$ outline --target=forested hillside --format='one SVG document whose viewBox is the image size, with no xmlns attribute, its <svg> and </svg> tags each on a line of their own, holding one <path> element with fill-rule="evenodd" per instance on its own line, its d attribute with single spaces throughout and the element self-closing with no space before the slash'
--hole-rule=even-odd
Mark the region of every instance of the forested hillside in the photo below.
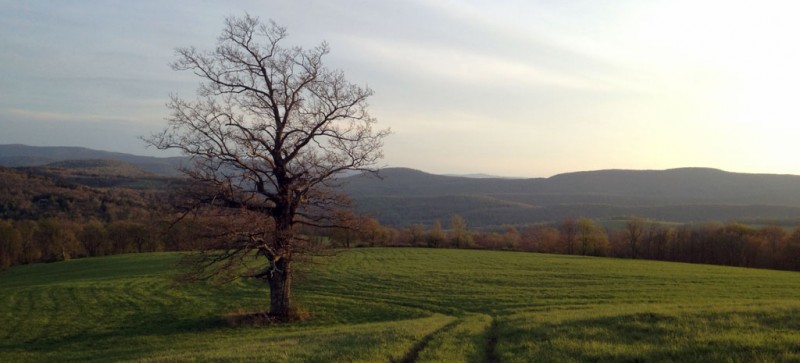
<svg viewBox="0 0 800 363">
<path fill-rule="evenodd" d="M 546 179 L 476 179 L 433 175 L 407 169 L 386 169 L 380 179 L 357 176 L 344 179 L 344 185 L 362 213 L 353 218 L 353 229 L 304 230 L 318 243 L 338 247 L 369 246 L 415 246 L 492 249 L 637 258 L 797 270 L 800 233 L 794 229 L 800 210 L 793 200 L 796 177 L 742 175 L 700 169 L 653 172 L 609 171 L 568 174 Z M 185 221 L 175 224 L 175 216 L 169 206 L 170 188 L 182 180 L 153 175 L 129 163 L 105 160 L 74 160 L 22 168 L 0 168 L 0 268 L 18 264 L 132 252 L 194 249 L 204 242 L 192 233 L 198 229 Z M 787 195 L 785 205 L 748 205 L 746 201 L 759 201 L 759 192 L 767 203 L 774 193 Z M 764 227 L 735 223 L 705 223 L 712 220 L 727 221 L 747 216 Z M 692 204 L 692 193 L 701 193 L 718 204 Z M 677 224 L 663 221 L 694 221 L 701 223 Z"/>
<path fill-rule="evenodd" d="M 170 229 L 164 228 L 169 212 L 167 185 L 173 181 L 153 176 L 129 164 L 114 162 L 81 161 L 77 162 L 61 162 L 41 167 L 31 167 L 18 169 L 0 168 L 0 268 L 34 262 L 65 260 L 78 257 L 107 255 L 120 253 L 184 249 L 191 247 L 183 225 Z M 158 188 L 147 188 L 154 185 Z"/>
<path fill-rule="evenodd" d="M 121 219 L 141 219 L 150 214 L 157 200 L 163 199 L 164 190 L 121 188 L 92 188 L 85 184 L 102 184 L 109 177 L 102 175 L 89 176 L 71 172 L 67 169 L 57 169 L 53 166 L 39 169 L 20 169 L 0 168 L 0 219 L 20 220 L 25 219 L 62 218 L 77 220 L 95 219 L 109 221 Z M 121 175 L 111 177 L 118 187 L 127 179 L 132 185 L 136 179 Z"/>
<path fill-rule="evenodd" d="M 436 219 L 445 220 L 454 214 L 461 214 L 473 227 L 489 227 L 507 224 L 525 224 L 557 221 L 570 216 L 607 219 L 636 215 L 653 219 L 678 222 L 725 221 L 733 219 L 755 221 L 797 220 L 800 216 L 800 176 L 731 173 L 713 169 L 691 168 L 655 171 L 610 170 L 561 174 L 549 178 L 519 179 L 485 178 L 481 179 L 434 175 L 410 169 L 390 168 L 382 171 L 379 178 L 368 175 L 353 176 L 344 181 L 344 188 L 353 199 L 360 211 L 373 215 L 383 223 L 395 226 L 406 226 L 417 223 L 429 225 Z"/>
<path fill-rule="evenodd" d="M 432 225 L 436 219 L 443 221 L 458 213 L 474 228 L 495 228 L 505 225 L 522 225 L 560 221 L 568 217 L 583 217 L 597 219 L 620 219 L 635 215 L 650 219 L 683 223 L 694 222 L 739 220 L 747 222 L 793 224 L 800 220 L 800 176 L 732 173 L 708 168 L 687 168 L 667 170 L 609 170 L 567 173 L 545 178 L 518 179 L 500 178 L 476 178 L 436 175 L 405 168 L 388 168 L 381 171 L 379 179 L 371 175 L 357 175 L 343 178 L 341 183 L 344 191 L 351 197 L 358 212 L 371 215 L 385 225 L 405 227 L 415 224 Z M 156 158 L 70 147 L 36 147 L 21 145 L 0 145 L 0 166 L 25 166 L 33 174 L 51 176 L 65 182 L 104 188 L 114 187 L 163 190 L 185 158 Z"/>
<path fill-rule="evenodd" d="M 727 173 L 719 170 L 692 168 L 657 171 L 610 170 L 562 174 L 547 178 L 523 179 L 480 178 L 434 175 L 411 169 L 391 168 L 380 171 L 379 176 L 361 175 L 340 178 L 339 183 L 354 202 L 356 212 L 352 222 L 356 230 L 340 229 L 307 230 L 303 232 L 317 237 L 319 243 L 342 247 L 384 245 L 503 249 L 572 254 L 599 255 L 798 270 L 796 259 L 800 234 L 795 228 L 800 220 L 800 176 Z M 185 222 L 172 225 L 175 218 L 169 202 L 171 188 L 184 182 L 178 178 L 155 174 L 140 166 L 119 159 L 60 160 L 42 165 L 0 169 L 0 266 L 129 252 L 193 249 L 203 242 L 191 235 L 194 228 Z M 48 154 L 36 148 L 27 157 Z"/>
</svg>

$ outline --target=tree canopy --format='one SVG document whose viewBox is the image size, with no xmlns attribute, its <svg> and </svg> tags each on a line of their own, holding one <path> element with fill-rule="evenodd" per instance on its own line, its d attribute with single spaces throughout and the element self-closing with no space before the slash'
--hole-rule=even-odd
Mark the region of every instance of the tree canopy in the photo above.
<svg viewBox="0 0 800 363">
<path fill-rule="evenodd" d="M 302 240 L 296 231 L 298 225 L 336 226 L 335 214 L 346 202 L 334 189 L 338 175 L 349 170 L 372 171 L 382 154 L 382 140 L 390 131 L 374 128 L 376 119 L 369 114 L 367 100 L 373 93 L 371 89 L 347 82 L 342 71 L 325 68 L 323 58 L 330 51 L 326 42 L 310 49 L 283 45 L 287 35 L 286 29 L 273 22 L 248 16 L 228 18 L 215 48 L 205 51 L 191 47 L 177 49 L 178 58 L 172 65 L 174 70 L 194 72 L 201 80 L 195 101 L 173 96 L 167 105 L 171 112 L 166 129 L 146 140 L 158 149 L 178 149 L 192 160 L 181 171 L 194 182 L 177 199 L 182 209 L 206 217 L 221 217 L 207 233 L 215 238 L 201 264 L 201 268 L 225 266 L 232 271 L 238 263 L 256 255 L 267 263 L 250 274 L 268 281 L 270 288 L 270 316 L 287 319 L 291 312 L 291 260 L 303 248 Z"/>
</svg>

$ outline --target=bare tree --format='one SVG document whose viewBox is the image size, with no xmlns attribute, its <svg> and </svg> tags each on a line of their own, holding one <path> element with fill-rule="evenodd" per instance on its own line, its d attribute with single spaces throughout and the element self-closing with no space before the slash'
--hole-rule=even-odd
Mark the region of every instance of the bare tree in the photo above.
<svg viewBox="0 0 800 363">
<path fill-rule="evenodd" d="M 176 149 L 190 157 L 191 163 L 181 170 L 193 183 L 180 198 L 180 205 L 186 210 L 218 222 L 206 224 L 215 242 L 209 245 L 202 257 L 201 270 L 211 273 L 223 270 L 236 271 L 240 263 L 254 258 L 262 264 L 247 268 L 251 276 L 265 280 L 270 288 L 270 317 L 289 320 L 292 312 L 291 291 L 292 261 L 305 245 L 296 228 L 302 225 L 328 227 L 337 224 L 331 217 L 334 210 L 345 205 L 344 200 L 332 191 L 338 175 L 347 170 L 371 171 L 382 155 L 382 140 L 390 131 L 373 129 L 376 120 L 368 113 L 367 98 L 373 94 L 372 90 L 348 82 L 341 71 L 325 68 L 322 59 L 330 50 L 325 42 L 312 49 L 282 46 L 287 34 L 284 27 L 247 15 L 240 18 L 227 18 L 215 49 L 203 52 L 192 47 L 177 49 L 178 59 L 172 65 L 174 70 L 191 71 L 202 79 L 195 101 L 172 96 L 168 104 L 171 113 L 165 130 L 146 139 L 149 144 L 161 149 Z"/>
<path fill-rule="evenodd" d="M 560 236 L 561 241 L 566 247 L 566 254 L 574 254 L 574 247 L 576 239 L 578 232 L 578 222 L 576 218 L 572 216 L 569 216 L 560 223 L 558 228 Z"/>
<path fill-rule="evenodd" d="M 577 222 L 577 239 L 581 244 L 581 254 L 586 255 L 603 256 L 607 250 L 609 244 L 607 235 L 600 225 L 596 224 L 593 220 L 586 218 L 580 218 Z"/>
<path fill-rule="evenodd" d="M 629 243 L 630 250 L 630 254 L 631 258 L 637 258 L 638 250 L 639 246 L 638 245 L 644 233 L 645 224 L 643 219 L 633 216 L 626 222 L 625 229 L 626 236 Z"/>
<path fill-rule="evenodd" d="M 439 247 L 444 240 L 445 239 L 445 235 L 440 222 L 439 219 L 436 219 L 430 229 L 427 236 L 427 243 L 428 247 Z"/>
<path fill-rule="evenodd" d="M 466 222 L 462 216 L 456 214 L 451 217 L 449 225 L 449 232 L 448 232 L 450 239 L 455 247 L 456 248 L 461 248 L 468 244 L 469 240 L 469 233 Z"/>
</svg>

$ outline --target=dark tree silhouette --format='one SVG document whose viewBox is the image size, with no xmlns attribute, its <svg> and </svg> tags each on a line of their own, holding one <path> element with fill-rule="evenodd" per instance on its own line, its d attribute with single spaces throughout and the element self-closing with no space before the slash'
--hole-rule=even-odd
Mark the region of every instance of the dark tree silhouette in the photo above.
<svg viewBox="0 0 800 363">
<path fill-rule="evenodd" d="M 213 237 L 213 243 L 207 245 L 196 266 L 202 272 L 211 274 L 223 271 L 244 271 L 267 282 L 270 288 L 270 317 L 289 320 L 292 311 L 291 290 L 293 261 L 306 245 L 297 230 L 300 225 L 336 226 L 335 210 L 347 204 L 334 190 L 337 177 L 347 170 L 371 171 L 382 155 L 382 140 L 390 131 L 373 129 L 376 120 L 368 113 L 367 98 L 373 94 L 372 90 L 349 83 L 342 72 L 324 67 L 322 59 L 330 50 L 325 42 L 312 49 L 282 46 L 287 34 L 284 27 L 247 15 L 241 18 L 228 18 L 215 48 L 209 51 L 201 51 L 194 48 L 180 48 L 172 69 L 191 71 L 201 78 L 197 100 L 187 100 L 173 95 L 167 107 L 171 110 L 167 129 L 145 140 L 159 149 L 176 149 L 190 157 L 191 163 L 181 170 L 193 182 L 178 198 L 180 207 L 207 221 L 207 237 Z"/>
<path fill-rule="evenodd" d="M 628 244 L 630 248 L 630 258 L 637 258 L 639 246 L 639 244 L 644 234 L 645 224 L 644 219 L 634 216 L 627 220 L 625 227 L 625 234 Z"/>
</svg>

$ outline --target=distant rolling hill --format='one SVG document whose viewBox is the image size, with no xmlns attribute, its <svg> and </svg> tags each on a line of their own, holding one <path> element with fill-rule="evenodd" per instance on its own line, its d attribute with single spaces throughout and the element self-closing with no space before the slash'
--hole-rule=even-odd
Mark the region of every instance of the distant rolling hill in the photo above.
<svg viewBox="0 0 800 363">
<path fill-rule="evenodd" d="M 786 175 L 733 173 L 709 168 L 686 168 L 666 170 L 603 170 L 560 174 L 549 178 L 518 179 L 481 176 L 476 177 L 435 175 L 408 168 L 390 168 L 380 171 L 381 179 L 370 175 L 355 175 L 341 178 L 344 191 L 350 195 L 359 211 L 373 215 L 385 224 L 402 227 L 417 223 L 430 225 L 438 218 L 445 226 L 453 214 L 460 214 L 472 228 L 494 228 L 507 224 L 519 225 L 537 223 L 557 222 L 569 216 L 602 219 L 619 219 L 634 215 L 659 220 L 679 222 L 694 222 L 740 220 L 744 221 L 794 223 L 800 222 L 800 176 Z M 176 167 L 187 159 L 179 157 L 163 158 L 139 156 L 73 147 L 36 147 L 21 145 L 0 145 L 0 166 L 23 167 L 33 173 L 93 187 L 119 187 L 141 189 L 161 189 L 171 182 L 166 178 L 178 175 Z"/>
<path fill-rule="evenodd" d="M 9 167 L 20 167 L 39 166 L 56 162 L 71 160 L 111 160 L 127 162 L 136 166 L 147 172 L 164 176 L 174 176 L 178 175 L 177 169 L 186 159 L 182 157 L 170 157 L 164 158 L 133 155 L 129 154 L 96 150 L 79 147 L 40 147 L 15 144 L 0 145 L 0 166 Z"/>
<path fill-rule="evenodd" d="M 84 168 L 65 169 L 50 167 L 40 169 L 36 167 L 26 168 L 8 168 L 0 167 L 0 219 L 22 220 L 27 219 L 40 219 L 52 217 L 82 221 L 93 219 L 109 221 L 147 216 L 163 204 L 164 192 L 168 178 L 156 178 L 147 185 L 148 178 L 130 178 L 125 176 L 97 173 L 92 176 L 82 176 L 70 173 Z M 142 217 L 140 221 L 145 221 L 147 217 Z M 98 188 L 96 184 L 105 184 Z M 154 184 L 157 188 L 149 188 Z"/>
<path fill-rule="evenodd" d="M 38 166 L 20 167 L 15 169 L 80 185 L 98 188 L 111 188 L 116 187 L 134 189 L 155 189 L 164 190 L 172 183 L 176 182 L 177 177 L 158 175 L 144 170 L 138 166 L 125 161 L 92 159 L 83 159 L 79 160 L 64 160 Z"/>
<path fill-rule="evenodd" d="M 416 223 L 431 224 L 436 218 L 446 224 L 452 214 L 461 214 L 472 227 L 495 227 L 505 224 L 525 224 L 557 221 L 569 216 L 611 219 L 634 215 L 655 219 L 682 222 L 699 222 L 713 220 L 751 220 L 769 221 L 800 220 L 800 176 L 732 173 L 714 169 L 700 168 L 686 168 L 657 171 L 607 170 L 561 174 L 548 178 L 522 179 L 487 178 L 482 179 L 428 174 L 417 170 L 401 168 L 389 168 L 380 172 L 381 179 L 366 175 L 354 176 L 346 179 L 344 187 L 361 211 L 371 214 L 386 224 L 404 226 Z"/>
<path fill-rule="evenodd" d="M 33 169 L 69 175 L 108 176 L 142 177 L 141 178 L 155 177 L 156 175 L 145 170 L 133 164 L 127 162 L 115 160 L 89 159 L 82 159 L 78 160 L 67 160 L 59 161 L 27 169 Z"/>
</svg>

